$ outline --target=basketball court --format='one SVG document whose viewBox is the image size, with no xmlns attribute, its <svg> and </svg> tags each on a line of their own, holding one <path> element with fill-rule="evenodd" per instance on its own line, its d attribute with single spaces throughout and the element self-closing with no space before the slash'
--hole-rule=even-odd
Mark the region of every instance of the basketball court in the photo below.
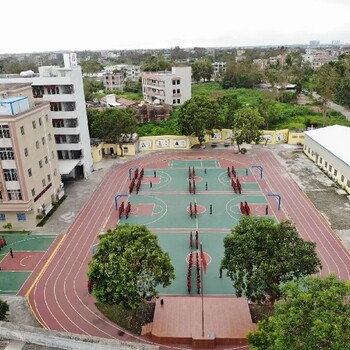
<svg viewBox="0 0 350 350">
<path fill-rule="evenodd" d="M 38 236 L 23 234 L 4 234 L 6 241 L 6 246 L 0 250 L 0 294 L 5 294 L 16 295 L 28 279 L 34 269 L 43 261 L 45 253 L 49 249 L 56 237 L 57 236 Z M 12 250 L 13 257 L 10 255 L 10 247 Z"/>
<path fill-rule="evenodd" d="M 247 202 L 250 207 L 250 215 L 266 217 L 265 209 L 268 201 L 258 182 L 261 174 L 253 167 L 234 167 L 236 178 L 232 173 L 232 168 L 213 159 L 189 160 L 168 159 L 167 168 L 163 162 L 160 168 L 145 169 L 138 194 L 134 190 L 129 194 L 121 194 L 106 224 L 105 230 L 114 229 L 118 222 L 124 223 L 145 225 L 158 236 L 160 245 L 170 255 L 175 271 L 176 278 L 168 288 L 159 287 L 159 293 L 163 295 L 188 295 L 187 277 L 188 273 L 188 257 L 191 252 L 196 256 L 198 249 L 195 243 L 195 233 L 198 232 L 198 242 L 202 242 L 207 262 L 207 273 L 203 276 L 202 287 L 206 295 L 232 295 L 234 291 L 231 280 L 227 277 L 224 270 L 221 279 L 219 272 L 221 261 L 224 255 L 223 239 L 239 221 L 242 215 L 240 208 L 240 202 Z M 131 210 L 127 219 L 123 213 L 119 221 L 117 208 L 122 203 L 130 202 Z M 196 273 L 194 263 L 191 275 L 191 295 L 198 294 Z M 242 187 L 241 194 L 235 192 L 232 186 L 232 178 L 239 179 Z M 196 207 L 197 215 L 190 215 L 190 209 Z M 129 168 L 129 177 L 132 178 L 135 170 Z M 193 236 L 192 249 L 190 245 L 190 235 L 191 231 Z M 271 213 L 270 217 L 277 221 L 275 215 Z"/>
</svg>

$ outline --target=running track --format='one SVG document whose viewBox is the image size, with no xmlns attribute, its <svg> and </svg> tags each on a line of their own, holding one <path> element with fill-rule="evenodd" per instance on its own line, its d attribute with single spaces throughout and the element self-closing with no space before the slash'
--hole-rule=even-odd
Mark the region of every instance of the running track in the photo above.
<svg viewBox="0 0 350 350">
<path fill-rule="evenodd" d="M 114 196 L 118 193 L 128 193 L 128 168 L 141 164 L 146 170 L 160 167 L 164 168 L 169 159 L 184 159 L 188 158 L 217 159 L 223 163 L 231 163 L 238 167 L 253 164 L 262 164 L 265 170 L 264 174 L 265 186 L 264 191 L 282 194 L 282 206 L 285 215 L 294 222 L 303 238 L 317 243 L 317 249 L 323 265 L 322 276 L 332 272 L 343 279 L 350 280 L 350 256 L 323 219 L 306 196 L 289 176 L 270 151 L 253 148 L 247 155 L 236 155 L 227 150 L 206 150 L 158 153 L 125 163 L 109 171 L 86 205 L 66 233 L 66 238 L 56 254 L 29 294 L 29 299 L 36 316 L 43 326 L 49 329 L 116 339 L 144 342 L 143 338 L 133 336 L 127 333 L 122 337 L 118 336 L 119 327 L 103 317 L 94 305 L 94 299 L 87 291 L 87 276 L 88 264 L 91 258 L 91 247 L 96 241 L 96 236 L 103 228 L 114 202 Z M 240 349 L 248 349 L 241 346 Z"/>
</svg>

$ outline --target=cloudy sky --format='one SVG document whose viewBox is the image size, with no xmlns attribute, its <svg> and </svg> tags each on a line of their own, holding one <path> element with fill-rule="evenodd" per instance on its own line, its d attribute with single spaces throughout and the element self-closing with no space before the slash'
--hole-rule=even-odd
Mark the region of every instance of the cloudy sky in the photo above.
<svg viewBox="0 0 350 350">
<path fill-rule="evenodd" d="M 306 44 L 311 40 L 318 40 L 322 43 L 329 43 L 333 40 L 339 40 L 343 43 L 350 43 L 350 0 L 295 0 L 291 1 L 275 0 L 218 0 L 214 1 L 186 0 L 169 1 L 165 0 L 106 0 L 92 1 L 62 0 L 58 1 L 46 0 L 3 0 L 1 3 L 0 30 L 2 38 L 0 44 L 0 53 L 11 53 L 68 50 L 136 49 L 149 48 L 191 47 L 246 46 L 261 45 Z"/>
</svg>

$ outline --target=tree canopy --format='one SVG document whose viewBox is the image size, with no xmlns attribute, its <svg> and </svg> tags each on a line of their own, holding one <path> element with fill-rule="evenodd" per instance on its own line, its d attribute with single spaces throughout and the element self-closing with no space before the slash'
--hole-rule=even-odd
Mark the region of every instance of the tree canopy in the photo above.
<svg viewBox="0 0 350 350">
<path fill-rule="evenodd" d="M 316 81 L 316 88 L 318 93 L 322 98 L 323 123 L 323 126 L 326 126 L 326 119 L 328 104 L 334 96 L 337 86 L 339 80 L 339 76 L 335 68 L 329 64 L 325 64 L 318 71 Z"/>
<path fill-rule="evenodd" d="M 220 127 L 221 123 L 219 119 L 219 106 L 217 101 L 209 97 L 205 96 L 197 96 L 187 101 L 180 107 L 179 112 L 179 122 L 180 130 L 184 135 L 188 136 L 192 135 L 198 137 L 200 143 L 204 141 L 204 137 L 205 133 L 210 132 L 214 129 Z"/>
<path fill-rule="evenodd" d="M 128 135 L 133 134 L 136 130 L 137 123 L 135 113 L 132 109 L 123 109 L 112 108 L 97 112 L 93 112 L 90 117 L 91 123 L 91 132 L 94 137 L 100 138 L 105 140 L 105 141 L 118 144 L 122 154 L 122 143 L 128 139 Z"/>
<path fill-rule="evenodd" d="M 0 299 L 0 321 L 4 321 L 8 318 L 7 317 L 9 310 L 9 305 L 4 301 Z"/>
<path fill-rule="evenodd" d="M 350 283 L 347 281 L 342 281 L 333 275 L 331 275 L 326 278 L 318 277 L 306 277 L 297 282 L 289 282 L 281 288 L 284 300 L 275 304 L 275 314 L 267 319 L 258 323 L 258 332 L 248 334 L 248 340 L 251 350 L 265 350 L 269 349 L 280 350 L 302 350 L 306 349 L 311 350 L 350 350 Z"/>
<path fill-rule="evenodd" d="M 239 150 L 242 143 L 260 142 L 261 138 L 261 128 L 264 123 L 264 118 L 260 114 L 256 108 L 250 107 L 244 107 L 235 112 L 235 116 L 232 123 L 233 137 L 236 142 Z"/>
<path fill-rule="evenodd" d="M 146 226 L 136 225 L 118 225 L 114 231 L 100 236 L 100 242 L 96 252 L 93 256 L 89 266 L 88 279 L 94 283 L 93 292 L 99 302 L 111 304 L 120 304 L 125 308 L 135 310 L 143 301 L 145 297 L 152 298 L 158 294 L 156 287 L 160 285 L 164 287 L 169 286 L 174 278 L 174 270 L 168 253 L 163 252 L 158 243 L 158 237 L 147 229 Z"/>
<path fill-rule="evenodd" d="M 167 61 L 160 55 L 156 56 L 150 56 L 144 63 L 142 67 L 142 70 L 146 72 L 148 71 L 152 72 L 161 71 L 167 71 L 171 70 L 171 66 L 172 66 L 171 62 Z"/>
<path fill-rule="evenodd" d="M 192 70 L 192 77 L 197 83 L 201 81 L 201 80 L 205 81 L 209 81 L 211 78 L 213 74 L 214 70 L 211 61 L 207 59 L 201 59 L 203 60 L 198 60 L 194 62 L 191 66 Z"/>
<path fill-rule="evenodd" d="M 268 298 L 272 304 L 281 297 L 280 284 L 311 274 L 318 272 L 322 264 L 316 254 L 315 243 L 305 241 L 298 236 L 297 229 L 288 220 L 276 224 L 272 219 L 247 216 L 243 216 L 237 226 L 232 229 L 232 233 L 224 238 L 225 251 L 222 263 L 222 268 L 227 270 L 227 275 L 232 279 L 237 296 L 245 295 L 253 301 L 260 303 Z"/>
</svg>

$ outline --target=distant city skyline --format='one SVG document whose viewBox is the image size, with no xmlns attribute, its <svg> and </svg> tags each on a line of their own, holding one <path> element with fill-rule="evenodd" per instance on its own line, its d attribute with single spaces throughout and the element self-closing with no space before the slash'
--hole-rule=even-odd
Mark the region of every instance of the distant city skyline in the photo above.
<svg viewBox="0 0 350 350">
<path fill-rule="evenodd" d="M 350 43 L 350 0 L 295 0 L 291 3 L 284 4 L 279 0 L 253 0 L 237 3 L 231 0 L 219 0 L 208 5 L 182 0 L 170 3 L 163 0 L 154 0 L 150 2 L 135 0 L 131 3 L 102 0 L 95 3 L 93 8 L 88 4 L 64 0 L 58 2 L 39 0 L 32 2 L 19 0 L 15 3 L 6 1 L 1 5 L 3 15 L 0 22 L 0 29 L 3 35 L 0 46 L 0 54 L 11 53 L 53 52 L 61 51 L 154 49 L 170 48 L 178 45 L 182 48 L 193 47 L 239 47 L 289 45 L 306 45 L 313 40 L 325 44 L 329 44 L 339 40 L 341 44 Z"/>
</svg>

